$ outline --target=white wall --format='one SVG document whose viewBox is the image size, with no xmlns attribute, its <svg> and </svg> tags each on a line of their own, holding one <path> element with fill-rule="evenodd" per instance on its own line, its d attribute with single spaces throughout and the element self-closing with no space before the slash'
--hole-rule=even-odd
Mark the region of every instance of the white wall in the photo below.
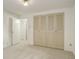
<svg viewBox="0 0 79 59">
<path fill-rule="evenodd" d="M 4 48 L 10 46 L 11 46 L 10 38 L 11 39 L 9 36 L 9 17 L 14 17 L 12 15 L 6 12 L 4 12 L 3 15 L 3 46 Z"/>
<path fill-rule="evenodd" d="M 75 53 L 75 16 L 74 11 L 75 13 L 74 8 L 75 7 L 71 8 L 66 11 L 65 12 L 65 29 L 64 27 L 65 31 L 65 36 L 64 34 L 65 39 L 64 37 L 65 41 L 63 42 L 65 42 L 64 47 L 64 49 L 68 51 L 73 51 L 71 52 Z M 72 46 L 69 45 L 72 44 Z"/>
<path fill-rule="evenodd" d="M 72 12 L 71 16 L 72 14 L 71 21 L 71 34 L 72 44 L 73 42 L 72 46 L 72 50 L 75 55 L 75 7 L 71 9 L 73 10 L 70 12 Z"/>
<path fill-rule="evenodd" d="M 75 41 L 74 28 L 75 30 L 74 25 L 74 19 L 75 21 L 74 16 L 74 7 L 69 8 L 57 9 L 54 10 L 42 12 L 30 15 L 26 18 L 28 18 L 28 28 L 27 26 L 28 31 L 27 29 L 28 34 L 26 35 L 28 35 L 27 39 L 28 39 L 29 44 L 33 44 L 33 16 L 37 15 L 41 15 L 53 13 L 64 12 L 64 50 L 68 51 L 72 51 L 74 53 L 75 48 L 74 50 L 75 46 L 74 41 Z M 71 43 L 72 46 L 70 46 Z"/>
</svg>

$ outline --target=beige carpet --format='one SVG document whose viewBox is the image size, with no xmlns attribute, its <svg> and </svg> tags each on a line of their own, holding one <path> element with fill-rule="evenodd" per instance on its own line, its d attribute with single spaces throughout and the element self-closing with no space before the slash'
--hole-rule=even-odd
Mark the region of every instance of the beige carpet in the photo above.
<svg viewBox="0 0 79 59">
<path fill-rule="evenodd" d="M 72 53 L 66 51 L 54 49 L 42 47 L 37 46 L 33 46 L 27 45 L 29 46 L 25 45 L 17 45 L 12 47 L 6 48 L 4 49 L 3 56 L 4 56 L 3 59 L 75 59 L 75 58 Z"/>
</svg>

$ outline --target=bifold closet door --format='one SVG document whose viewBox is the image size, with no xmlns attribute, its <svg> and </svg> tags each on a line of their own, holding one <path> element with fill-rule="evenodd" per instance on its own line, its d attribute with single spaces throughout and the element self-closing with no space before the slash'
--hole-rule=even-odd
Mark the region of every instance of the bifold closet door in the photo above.
<svg viewBox="0 0 79 59">
<path fill-rule="evenodd" d="M 47 36 L 46 38 L 47 30 L 47 26 L 46 21 L 47 23 L 46 19 L 46 15 L 45 17 L 44 15 L 40 17 L 40 30 L 41 42 L 41 46 L 46 46 L 46 42 Z"/>
<path fill-rule="evenodd" d="M 34 19 L 34 44 L 36 45 L 45 46 L 46 44 L 46 17 L 44 16 L 35 16 Z"/>
<path fill-rule="evenodd" d="M 34 44 L 37 45 L 49 47 L 53 48 L 57 48 L 64 49 L 64 14 L 62 13 L 58 13 L 56 14 L 51 14 L 47 15 L 35 16 L 34 19 Z"/>
<path fill-rule="evenodd" d="M 50 15 L 48 17 L 48 38 L 47 45 L 48 47 L 57 48 L 64 49 L 64 30 L 63 32 L 64 28 L 63 30 L 64 26 L 64 16 L 61 12 L 60 14 Z"/>
<path fill-rule="evenodd" d="M 36 45 L 40 45 L 40 41 L 41 43 L 40 38 L 40 32 L 39 31 L 40 27 L 39 29 L 40 25 L 40 18 L 39 20 L 40 17 L 39 16 L 35 16 L 34 19 L 34 23 L 33 21 L 34 25 L 34 34 L 33 32 L 34 36 L 34 44 Z"/>
</svg>

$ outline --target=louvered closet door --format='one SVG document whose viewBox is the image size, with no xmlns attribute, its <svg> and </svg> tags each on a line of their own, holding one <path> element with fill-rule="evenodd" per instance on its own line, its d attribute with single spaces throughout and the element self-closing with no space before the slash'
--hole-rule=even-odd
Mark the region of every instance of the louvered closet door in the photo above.
<svg viewBox="0 0 79 59">
<path fill-rule="evenodd" d="M 55 34 L 56 38 L 54 39 L 56 39 L 58 44 L 57 45 L 58 48 L 64 49 L 64 14 L 62 12 L 61 14 L 57 14 L 56 17 L 56 29 Z"/>
<path fill-rule="evenodd" d="M 36 45 L 40 45 L 40 41 L 41 43 L 40 38 L 40 31 L 39 33 L 40 29 L 40 17 L 39 16 L 35 16 L 34 19 L 34 44 Z"/>
<path fill-rule="evenodd" d="M 64 21 L 63 14 L 61 12 L 60 14 L 50 15 L 48 17 L 48 40 L 47 45 L 48 47 L 57 48 L 64 49 L 64 34 L 63 29 L 64 31 L 63 27 L 64 29 Z"/>
<path fill-rule="evenodd" d="M 46 30 L 45 32 L 46 28 L 46 19 L 45 18 L 47 17 L 43 16 L 35 16 L 34 19 L 34 44 L 36 45 L 45 46 L 46 40 L 45 42 L 46 35 L 45 37 L 46 34 Z"/>
<path fill-rule="evenodd" d="M 35 16 L 34 19 L 34 44 L 37 45 L 49 47 L 53 48 L 57 48 L 64 49 L 64 28 L 63 30 L 64 26 L 64 14 L 62 13 L 58 13 L 60 14 L 54 14 L 39 16 Z"/>
<path fill-rule="evenodd" d="M 40 19 L 40 35 L 41 39 L 40 37 L 41 42 L 41 46 L 46 46 L 46 37 L 47 27 L 46 20 L 46 16 L 41 16 Z"/>
<path fill-rule="evenodd" d="M 48 26 L 47 31 L 47 42 L 46 42 L 48 47 L 54 47 L 55 43 L 54 35 L 55 27 L 55 16 L 52 14 L 47 16 L 48 25 L 47 28 Z"/>
</svg>

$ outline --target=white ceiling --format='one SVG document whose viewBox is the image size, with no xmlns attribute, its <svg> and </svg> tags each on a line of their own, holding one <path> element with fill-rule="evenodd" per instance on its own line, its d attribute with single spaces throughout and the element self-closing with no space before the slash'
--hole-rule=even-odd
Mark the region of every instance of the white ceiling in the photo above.
<svg viewBox="0 0 79 59">
<path fill-rule="evenodd" d="M 29 2 L 29 6 L 24 6 L 20 0 L 3 0 L 4 11 L 5 10 L 6 10 L 12 13 L 21 15 L 26 14 L 32 14 L 33 13 L 45 11 L 53 9 L 62 8 L 70 7 L 74 5 L 75 4 L 74 1 L 76 0 L 32 0 Z"/>
</svg>

